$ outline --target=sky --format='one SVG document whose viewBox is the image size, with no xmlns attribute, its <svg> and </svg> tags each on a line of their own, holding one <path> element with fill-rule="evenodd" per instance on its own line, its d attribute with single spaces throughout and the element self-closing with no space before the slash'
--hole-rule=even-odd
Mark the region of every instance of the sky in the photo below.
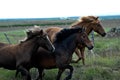
<svg viewBox="0 0 120 80">
<path fill-rule="evenodd" d="M 57 17 L 61 17 L 78 16 L 82 16 L 93 15 L 97 16 L 102 15 L 120 15 L 120 5 L 119 0 L 0 0 L 0 18 L 40 18 Z"/>
</svg>

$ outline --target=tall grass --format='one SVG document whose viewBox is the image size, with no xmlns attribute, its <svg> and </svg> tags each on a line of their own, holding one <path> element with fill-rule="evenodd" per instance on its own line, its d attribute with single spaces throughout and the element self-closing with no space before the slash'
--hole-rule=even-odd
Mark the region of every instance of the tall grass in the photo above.
<svg viewBox="0 0 120 80">
<path fill-rule="evenodd" d="M 8 38 L 12 44 L 20 42 L 18 41 L 24 39 L 26 35 L 25 30 L 15 30 L 13 31 L 0 32 L 0 42 L 4 42 L 9 43 L 7 39 Z M 5 35 L 6 33 L 7 37 Z"/>
<path fill-rule="evenodd" d="M 113 38 L 101 38 L 97 37 L 99 38 L 95 38 L 95 44 L 94 49 L 95 53 L 100 55 L 104 57 L 104 56 L 111 55 L 111 56 L 114 55 L 120 55 L 120 54 L 115 54 L 118 53 L 120 50 L 120 44 L 119 46 L 120 42 L 120 38 L 119 37 Z"/>
<path fill-rule="evenodd" d="M 84 67 L 81 62 L 81 60 L 79 63 L 75 64 L 71 64 L 74 68 L 73 76 L 71 80 L 119 80 L 120 74 L 120 44 L 120 38 L 109 38 L 105 37 L 103 38 L 99 36 L 95 37 L 95 46 L 93 50 L 93 54 L 87 52 L 90 52 L 86 49 L 85 53 L 86 57 L 86 64 Z M 4 32 L 7 33 L 8 35 L 8 36 L 12 42 L 13 43 L 18 43 L 18 39 L 19 40 L 23 39 L 26 35 L 24 32 L 24 30 L 19 30 L 21 31 L 12 31 Z M 0 69 L 0 80 L 14 80 L 15 72 L 14 70 Z M 56 76 L 58 72 L 58 70 L 57 69 L 54 69 L 50 70 L 45 70 L 45 74 L 44 79 L 47 80 L 55 80 Z M 5 37 L 3 32 L 0 32 L 0 41 L 3 42 L 3 41 L 5 42 L 7 41 Z M 63 80 L 69 72 L 67 69 L 63 74 L 62 77 Z M 36 74 L 37 76 L 36 71 L 34 71 L 31 72 L 33 78 L 34 78 Z M 21 80 L 22 79 L 20 75 L 17 79 L 17 80 Z M 19 36 L 19 38 L 15 36 L 15 35 Z M 76 58 L 75 55 L 74 58 Z"/>
</svg>

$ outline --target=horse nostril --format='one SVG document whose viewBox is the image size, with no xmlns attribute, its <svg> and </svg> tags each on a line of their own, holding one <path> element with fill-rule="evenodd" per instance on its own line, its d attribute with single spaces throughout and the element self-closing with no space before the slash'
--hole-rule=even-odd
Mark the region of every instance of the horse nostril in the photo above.
<svg viewBox="0 0 120 80">
<path fill-rule="evenodd" d="M 102 36 L 104 37 L 106 34 L 107 33 L 103 33 Z"/>
<path fill-rule="evenodd" d="M 87 48 L 90 50 L 93 49 L 93 46 L 91 46 Z"/>
</svg>

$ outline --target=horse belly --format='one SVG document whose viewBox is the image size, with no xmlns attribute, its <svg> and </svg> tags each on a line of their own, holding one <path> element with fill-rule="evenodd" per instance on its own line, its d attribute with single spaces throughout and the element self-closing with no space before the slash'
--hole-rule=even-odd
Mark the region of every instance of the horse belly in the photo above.
<svg viewBox="0 0 120 80">
<path fill-rule="evenodd" d="M 0 67 L 1 67 L 12 70 L 16 69 L 16 61 L 13 57 L 9 56 L 1 56 L 0 54 Z"/>
<path fill-rule="evenodd" d="M 16 70 L 16 66 L 15 65 L 11 65 L 7 66 L 9 65 L 4 65 L 3 68 L 11 70 Z"/>
<path fill-rule="evenodd" d="M 45 60 L 42 60 L 40 63 L 42 67 L 48 69 L 56 67 L 56 64 L 54 59 L 49 59 Z"/>
</svg>

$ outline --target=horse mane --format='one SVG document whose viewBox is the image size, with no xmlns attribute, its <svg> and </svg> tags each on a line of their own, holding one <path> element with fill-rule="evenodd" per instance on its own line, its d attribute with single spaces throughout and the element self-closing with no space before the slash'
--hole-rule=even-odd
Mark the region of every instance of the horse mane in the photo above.
<svg viewBox="0 0 120 80">
<path fill-rule="evenodd" d="M 36 24 L 34 27 L 27 30 L 26 31 L 27 37 L 24 38 L 26 39 L 20 40 L 20 44 L 21 43 L 25 42 L 29 40 L 35 36 L 39 34 L 40 35 L 39 33 L 41 29 L 40 30 L 40 26 L 36 26 Z"/>
<path fill-rule="evenodd" d="M 63 29 L 59 32 L 57 33 L 55 37 L 55 41 L 53 42 L 60 42 L 64 40 L 70 36 L 71 35 L 78 32 L 82 32 L 82 28 L 65 28 Z"/>
<path fill-rule="evenodd" d="M 34 34 L 38 33 L 41 29 L 40 26 L 34 25 L 35 26 L 29 29 L 28 30 L 29 33 L 30 31 Z"/>
<path fill-rule="evenodd" d="M 78 25 L 82 23 L 89 23 L 95 21 L 97 21 L 99 17 L 95 16 L 84 16 L 80 18 L 70 26 L 72 27 Z"/>
</svg>

